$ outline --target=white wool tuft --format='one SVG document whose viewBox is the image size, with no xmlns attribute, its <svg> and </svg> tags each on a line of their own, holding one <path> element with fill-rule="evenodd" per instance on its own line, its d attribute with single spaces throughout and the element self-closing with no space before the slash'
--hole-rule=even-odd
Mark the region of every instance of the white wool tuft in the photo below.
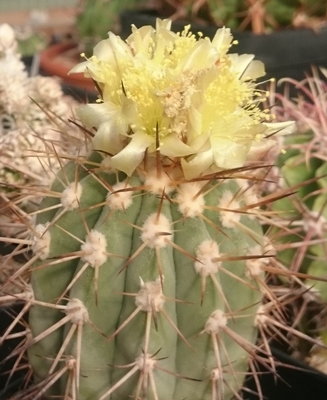
<svg viewBox="0 0 327 400">
<path fill-rule="evenodd" d="M 227 326 L 227 322 L 228 320 L 225 314 L 222 310 L 218 309 L 214 311 L 213 311 L 209 317 L 206 322 L 204 331 L 207 333 L 212 334 L 216 334 L 220 333 L 223 328 Z"/>
<path fill-rule="evenodd" d="M 148 247 L 153 248 L 162 248 L 168 245 L 171 238 L 171 225 L 167 217 L 162 214 L 157 215 L 156 213 L 152 213 L 146 220 L 143 225 L 142 230 L 141 239 Z"/>
<path fill-rule="evenodd" d="M 220 219 L 223 226 L 223 227 L 228 228 L 234 228 L 240 220 L 241 216 L 241 214 L 237 212 L 236 212 L 232 210 L 237 210 L 241 207 L 240 206 L 239 202 L 235 199 L 233 193 L 229 191 L 225 191 L 220 199 L 218 206 L 219 208 L 226 209 L 226 211 L 224 210 L 220 210 Z"/>
<path fill-rule="evenodd" d="M 33 231 L 32 248 L 33 253 L 39 257 L 39 259 L 44 260 L 49 257 L 48 256 L 50 251 L 51 237 L 49 230 L 48 232 L 49 223 L 45 223 L 47 224 L 40 224 L 36 225 Z"/>
<path fill-rule="evenodd" d="M 196 272 L 203 276 L 206 276 L 217 273 L 221 262 L 213 260 L 221 256 L 220 251 L 219 253 L 219 248 L 216 242 L 212 240 L 205 240 L 196 248 L 196 257 L 198 261 L 195 261 L 194 266 Z"/>
<path fill-rule="evenodd" d="M 114 185 L 112 189 L 113 189 L 111 193 L 110 191 L 107 196 L 106 201 L 109 207 L 113 210 L 125 210 L 132 204 L 133 200 L 132 195 L 133 195 L 133 191 L 131 190 L 127 190 L 131 188 L 131 186 L 124 182 L 120 182 L 115 185 Z M 126 191 L 123 189 L 127 189 Z"/>
<path fill-rule="evenodd" d="M 82 194 L 82 185 L 78 182 L 72 182 L 65 188 L 61 195 L 61 203 L 66 210 L 72 210 L 78 208 L 80 203 L 80 199 Z"/>
<path fill-rule="evenodd" d="M 193 182 L 182 184 L 179 188 L 176 198 L 180 212 L 182 213 L 184 217 L 188 217 L 193 218 L 199 216 L 203 213 L 205 202 L 204 196 L 201 192 L 201 184 Z"/>
<path fill-rule="evenodd" d="M 91 230 L 87 236 L 85 242 L 81 247 L 81 251 L 84 253 L 82 259 L 87 262 L 93 267 L 98 267 L 105 263 L 108 257 L 106 250 L 107 243 L 105 237 L 102 233 L 95 230 Z"/>
</svg>

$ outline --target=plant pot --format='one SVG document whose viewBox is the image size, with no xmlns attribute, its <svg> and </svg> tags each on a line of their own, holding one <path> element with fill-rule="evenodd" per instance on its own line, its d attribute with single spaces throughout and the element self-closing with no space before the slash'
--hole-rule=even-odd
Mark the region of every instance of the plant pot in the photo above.
<svg viewBox="0 0 327 400">
<path fill-rule="evenodd" d="M 28 371 L 25 357 L 20 358 L 20 353 L 11 357 L 11 353 L 21 346 L 25 336 L 20 336 L 19 332 L 24 331 L 25 327 L 23 321 L 15 325 L 10 333 L 12 337 L 7 339 L 2 342 L 3 335 L 11 325 L 18 314 L 22 312 L 25 303 L 12 302 L 8 301 L 0 304 L 0 392 L 0 400 L 8 400 L 26 386 L 29 369 Z M 0 241 L 0 285 L 1 287 L 0 296 L 5 296 L 12 293 L 10 288 L 2 289 L 2 283 L 6 281 L 6 277 L 8 277 L 8 271 L 4 271 L 8 267 L 5 256 L 13 252 L 15 248 L 15 244 L 8 244 Z M 24 321 L 27 321 L 27 312 L 24 316 Z"/>
<path fill-rule="evenodd" d="M 271 348 L 277 366 L 275 375 L 263 367 L 260 370 L 259 378 L 260 384 L 263 393 L 263 398 L 267 400 L 305 400 L 313 398 L 316 400 L 327 400 L 327 375 L 324 374 L 312 368 L 305 363 L 295 359 L 282 350 L 276 347 Z M 249 378 L 246 385 L 248 390 L 244 392 L 243 396 L 245 400 L 259 400 L 263 399 L 256 393 L 257 389 L 253 378 Z"/>
<path fill-rule="evenodd" d="M 93 82 L 90 78 L 86 78 L 82 73 L 69 74 L 69 71 L 77 64 L 81 61 L 80 53 L 77 44 L 73 42 L 69 42 L 67 43 L 60 43 L 52 44 L 40 53 L 40 67 L 43 74 L 59 77 L 62 83 L 63 89 L 65 93 L 72 95 L 75 97 L 86 97 L 90 100 L 96 96 L 96 89 Z"/>
<path fill-rule="evenodd" d="M 277 367 L 277 376 L 264 369 L 260 370 L 259 379 L 263 397 L 266 400 L 305 400 L 313 398 L 316 400 L 326 400 L 327 396 L 327 376 L 293 359 L 285 353 L 276 349 L 272 349 L 276 361 L 286 365 Z M 0 385 L 0 398 L 4 400 L 8 399 L 12 400 L 16 397 L 10 397 L 19 393 L 26 384 L 26 369 L 22 369 L 16 371 L 11 378 L 7 386 L 4 386 L 4 379 Z M 257 393 L 257 389 L 253 379 L 250 377 L 246 383 L 246 388 L 242 394 L 243 400 L 263 400 Z M 21 310 L 17 307 L 10 312 L 6 309 L 0 308 L 1 326 L 1 330 L 8 326 L 12 319 L 12 315 Z M 0 355 L 2 360 L 9 355 L 12 350 L 20 343 L 17 339 L 16 341 L 6 342 L 0 348 Z M 5 377 L 15 361 L 15 358 L 0 364 L 0 371 Z"/>
<path fill-rule="evenodd" d="M 305 78 L 305 74 L 310 71 L 312 65 L 327 67 L 327 26 L 318 32 L 308 29 L 289 29 L 277 31 L 270 34 L 258 35 L 247 32 L 233 32 L 234 38 L 240 43 L 232 47 L 231 52 L 254 54 L 256 58 L 264 62 L 267 74 L 267 79 L 273 77 L 277 79 L 285 77 L 290 77 L 299 80 Z M 136 11 L 133 10 L 124 12 L 121 17 L 122 36 L 127 37 L 131 31 L 131 23 L 139 27 L 143 25 L 155 25 L 155 20 L 158 16 L 155 11 L 148 10 L 144 11 Z M 192 24 L 191 29 L 195 33 L 201 31 L 207 36 L 212 38 L 218 28 L 215 26 Z M 173 31 L 180 31 L 189 22 L 185 21 L 174 21 L 172 28 Z"/>
<path fill-rule="evenodd" d="M 28 382 L 27 378 L 28 376 L 28 368 L 26 368 L 26 361 L 24 358 L 20 359 L 18 354 L 10 358 L 11 353 L 21 345 L 22 337 L 18 337 L 5 341 L 0 346 L 0 374 L 1 378 L 0 389 L 0 399 L 3 400 L 10 399 L 15 394 L 19 393 L 19 391 L 25 387 Z M 15 317 L 23 309 L 23 304 L 15 304 L 5 307 L 0 307 L 0 338 L 13 321 Z M 24 326 L 18 324 L 12 332 L 14 334 L 24 330 Z"/>
</svg>

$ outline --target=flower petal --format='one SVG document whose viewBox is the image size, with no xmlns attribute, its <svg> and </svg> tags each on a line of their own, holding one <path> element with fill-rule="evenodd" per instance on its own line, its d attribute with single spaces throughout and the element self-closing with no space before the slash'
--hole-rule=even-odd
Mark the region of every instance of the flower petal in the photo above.
<svg viewBox="0 0 327 400">
<path fill-rule="evenodd" d="M 183 66 L 182 71 L 187 71 L 189 70 L 195 73 L 203 68 L 203 64 L 207 66 L 207 68 L 213 65 L 213 63 L 218 59 L 217 51 L 214 51 L 214 47 L 212 46 L 211 42 L 205 39 L 201 39 L 193 48 L 189 55 L 187 57 Z"/>
<path fill-rule="evenodd" d="M 114 110 L 111 110 L 108 103 L 103 103 L 99 104 L 90 104 L 82 105 L 77 108 L 76 113 L 80 120 L 85 124 L 87 128 L 96 128 L 106 121 L 114 114 Z"/>
<path fill-rule="evenodd" d="M 111 162 L 112 167 L 116 168 L 124 172 L 129 176 L 131 175 L 144 158 L 144 154 L 147 148 L 154 142 L 154 138 L 148 135 L 144 134 L 135 134 L 130 141 L 127 146 L 122 149 L 119 153 L 112 157 Z"/>
<path fill-rule="evenodd" d="M 165 30 L 166 30 L 170 31 L 171 29 L 172 24 L 172 20 L 168 19 L 164 19 L 156 18 L 156 31 Z"/>
<path fill-rule="evenodd" d="M 248 152 L 250 147 L 250 143 L 238 143 L 234 141 L 224 137 L 214 137 L 211 139 L 212 143 L 212 147 L 214 162 L 218 167 L 224 169 L 228 169 L 235 168 L 243 166 L 246 160 Z"/>
<path fill-rule="evenodd" d="M 123 41 L 119 36 L 114 34 L 113 32 L 109 32 L 109 39 L 106 39 L 105 43 L 101 45 L 101 41 L 99 44 L 97 49 L 97 45 L 94 50 L 96 57 L 104 61 L 108 60 L 108 56 L 110 60 L 112 54 L 117 64 L 122 60 L 128 59 L 132 57 L 132 52 L 128 44 Z M 108 46 L 110 47 L 110 51 L 108 53 Z"/>
<path fill-rule="evenodd" d="M 84 61 L 80 63 L 75 65 L 75 66 L 68 71 L 68 75 L 75 73 L 85 73 L 87 71 L 88 61 Z"/>
<path fill-rule="evenodd" d="M 218 50 L 219 54 L 220 57 L 226 54 L 230 47 L 233 39 L 230 29 L 228 28 L 223 27 L 217 31 L 213 39 L 212 40 L 212 45 Z"/>
<path fill-rule="evenodd" d="M 266 136 L 270 136 L 274 134 L 282 135 L 286 135 L 294 133 L 296 130 L 296 126 L 295 121 L 285 121 L 283 122 L 267 123 L 263 124 L 265 125 L 267 129 L 265 133 Z"/>
<path fill-rule="evenodd" d="M 149 51 L 148 53 L 149 48 L 153 42 L 153 36 L 155 31 L 152 26 L 143 26 L 137 29 L 135 25 L 132 25 L 132 33 L 126 40 L 133 52 L 139 56 L 141 54 L 147 58 L 149 58 Z"/>
<path fill-rule="evenodd" d="M 160 145 L 160 153 L 163 155 L 170 157 L 183 157 L 187 155 L 189 155 L 193 153 L 193 149 L 189 146 L 181 141 L 179 138 L 174 135 L 170 135 L 163 139 L 161 144 Z"/>
<path fill-rule="evenodd" d="M 212 149 L 207 149 L 209 150 L 197 154 L 193 157 L 188 160 L 182 159 L 181 164 L 185 178 L 187 179 L 191 179 L 201 175 L 201 174 L 209 169 L 213 162 L 213 154 Z"/>
<path fill-rule="evenodd" d="M 255 80 L 265 75 L 266 73 L 264 63 L 258 60 L 253 60 L 248 66 L 245 70 L 243 74 L 241 79 L 244 80 L 249 80 L 247 79 Z"/>
<path fill-rule="evenodd" d="M 100 125 L 93 139 L 93 146 L 95 150 L 100 150 L 107 153 L 111 154 L 115 154 L 122 149 L 123 141 L 124 137 L 120 134 L 120 130 L 114 122 L 113 120 L 108 120 Z"/>
<path fill-rule="evenodd" d="M 231 68 L 238 78 L 240 78 L 244 73 L 251 63 L 254 58 L 254 55 L 250 54 L 241 54 L 243 55 L 235 54 L 229 54 L 229 59 L 231 62 Z"/>
</svg>

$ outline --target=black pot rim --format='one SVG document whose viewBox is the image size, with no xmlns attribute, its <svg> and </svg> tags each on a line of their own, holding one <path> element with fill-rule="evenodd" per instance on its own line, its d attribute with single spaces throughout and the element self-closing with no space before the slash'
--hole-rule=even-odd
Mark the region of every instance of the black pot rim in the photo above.
<svg viewBox="0 0 327 400">
<path fill-rule="evenodd" d="M 307 34 L 313 37 L 318 36 L 321 34 L 327 33 L 327 23 L 318 30 L 314 30 L 309 28 L 294 28 L 288 27 L 279 29 L 268 33 L 260 34 L 255 34 L 248 30 L 241 31 L 232 29 L 233 35 L 236 39 L 238 37 L 261 38 L 287 36 L 293 37 L 294 35 L 303 34 Z M 162 18 L 156 9 L 146 8 L 139 8 L 137 9 L 129 9 L 125 10 L 120 14 L 121 20 L 129 19 L 133 19 L 135 17 L 139 18 L 139 22 L 143 20 L 149 24 L 149 20 L 155 18 Z M 200 24 L 197 22 L 188 21 L 184 19 L 180 19 L 172 22 L 172 30 L 178 29 L 179 30 L 186 25 L 190 24 L 194 27 L 194 31 L 213 31 L 223 27 L 218 25 L 210 24 Z"/>
</svg>

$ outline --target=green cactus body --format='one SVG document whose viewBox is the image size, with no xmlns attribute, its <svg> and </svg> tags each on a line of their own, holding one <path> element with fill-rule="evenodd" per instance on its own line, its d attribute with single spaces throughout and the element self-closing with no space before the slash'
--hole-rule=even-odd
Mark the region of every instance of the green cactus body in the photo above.
<svg viewBox="0 0 327 400">
<path fill-rule="evenodd" d="M 312 277 L 320 277 L 324 278 L 326 274 L 326 268 L 325 261 L 327 252 L 326 243 L 326 232 L 327 208 L 326 210 L 327 199 L 325 191 L 326 185 L 326 163 L 319 158 L 311 157 L 307 164 L 301 154 L 289 156 L 281 169 L 283 178 L 289 187 L 300 185 L 297 191 L 296 196 L 291 199 L 285 199 L 278 201 L 275 205 L 276 209 L 281 210 L 283 214 L 290 217 L 293 221 L 295 234 L 286 234 L 283 238 L 283 243 L 299 243 L 302 238 L 303 243 L 299 250 L 296 247 L 283 250 L 279 254 L 279 258 L 283 260 L 286 265 L 292 265 L 292 261 L 298 257 L 301 261 L 296 267 L 302 272 L 307 273 Z M 327 302 L 326 282 L 315 279 L 307 279 L 306 283 L 313 286 L 323 301 Z M 303 252 L 300 257 L 296 254 Z M 307 144 L 310 144 L 309 139 Z"/>
<path fill-rule="evenodd" d="M 321 311 L 312 313 L 320 316 L 313 319 L 309 310 L 302 318 L 299 325 L 302 332 L 312 337 L 317 337 L 317 342 L 323 346 L 309 346 L 302 344 L 303 356 L 311 366 L 323 372 L 326 371 L 327 360 L 325 347 L 327 337 L 325 311 L 327 299 L 326 282 L 326 256 L 327 252 L 326 241 L 327 200 L 326 193 L 326 162 L 312 154 L 308 160 L 304 158 L 305 151 L 290 149 L 282 158 L 281 174 L 285 186 L 297 188 L 295 195 L 290 198 L 285 198 L 276 202 L 273 207 L 279 211 L 283 220 L 287 222 L 287 229 L 277 235 L 284 248 L 278 252 L 278 258 L 282 263 L 295 272 L 300 272 L 305 278 L 304 282 L 307 288 L 312 287 L 312 291 L 308 298 L 308 308 L 314 304 Z M 303 146 L 303 148 L 310 147 L 313 143 L 311 131 L 302 135 L 290 137 L 286 140 L 286 144 Z"/>
<path fill-rule="evenodd" d="M 262 255 L 263 236 L 259 223 L 253 216 L 238 212 L 246 203 L 244 193 L 236 179 L 211 180 L 211 178 L 189 182 L 170 179 L 163 169 L 160 177 L 143 172 L 126 179 L 120 174 L 101 171 L 101 166 L 71 185 L 54 184 L 57 189 L 70 187 L 79 200 L 71 202 L 71 210 L 63 207 L 43 212 L 36 226 L 34 248 L 36 252 L 44 251 L 32 274 L 33 291 L 37 301 L 60 306 L 52 309 L 41 304 L 33 306 L 30 313 L 30 323 L 35 342 L 28 353 L 38 380 L 47 379 L 57 373 L 65 371 L 48 392 L 54 395 L 69 395 L 82 400 L 105 399 L 157 399 L 166 400 L 231 398 L 242 387 L 247 371 L 249 358 L 254 354 L 256 336 L 255 315 L 262 296 L 249 267 L 252 263 L 242 258 L 250 254 Z M 64 319 L 65 323 L 39 340 L 41 334 Z"/>
<path fill-rule="evenodd" d="M 312 138 L 312 132 L 306 132 L 301 134 L 291 135 L 285 138 L 285 148 L 291 147 L 285 153 L 280 156 L 278 162 L 283 180 L 284 187 L 291 188 L 296 192 L 293 196 L 284 198 L 274 203 L 273 208 L 280 213 L 281 218 L 289 224 L 292 221 L 290 228 L 284 231 L 280 239 L 283 244 L 292 243 L 299 243 L 302 239 L 307 249 L 303 253 L 301 265 L 297 265 L 296 269 L 301 268 L 301 272 L 307 272 L 317 252 L 321 255 L 322 243 L 316 244 L 310 241 L 318 239 L 321 235 L 311 228 L 318 227 L 319 223 L 317 218 L 320 214 L 324 219 L 324 211 L 325 195 L 322 190 L 325 181 L 324 174 L 324 162 L 318 158 L 313 156 L 306 160 L 305 153 L 301 151 L 301 147 L 305 148 L 310 145 Z M 278 257 L 282 260 L 285 265 L 291 266 L 300 250 L 296 247 L 290 246 L 279 252 Z M 306 243 L 306 234 L 310 234 L 307 238 L 308 243 Z"/>
<path fill-rule="evenodd" d="M 260 307 L 267 291 L 265 276 L 267 245 L 260 223 L 259 201 L 254 186 L 258 178 L 256 168 L 263 165 L 257 154 L 262 154 L 261 140 L 281 127 L 270 123 L 269 112 L 260 107 L 267 96 L 253 82 L 264 73 L 263 64 L 249 55 L 226 54 L 233 41 L 229 29 L 218 30 L 212 41 L 199 34 L 194 36 L 187 27 L 180 33 L 171 32 L 171 20 L 157 20 L 156 27 L 133 28 L 130 37 L 124 41 L 112 33 L 95 47 L 93 56 L 76 67 L 73 72 L 83 72 L 97 82 L 100 94 L 97 103 L 81 106 L 76 113 L 92 140 L 93 155 L 83 163 L 80 158 L 65 166 L 45 200 L 34 228 L 32 282 L 34 296 L 29 318 L 33 337 L 27 345 L 37 387 L 42 389 L 41 395 L 77 400 L 217 400 L 239 398 L 246 376 L 256 373 L 257 363 L 273 363 L 267 343 L 256 344 L 258 331 L 265 329 L 265 316 Z M 247 159 L 252 150 L 251 164 Z M 259 381 L 254 379 L 260 393 Z"/>
<path fill-rule="evenodd" d="M 282 180 L 280 186 L 291 190 L 295 192 L 293 196 L 281 199 L 273 204 L 273 209 L 279 211 L 279 228 L 275 237 L 279 239 L 281 249 L 277 254 L 278 258 L 293 272 L 301 274 L 306 291 L 309 287 L 313 289 L 309 294 L 304 295 L 305 312 L 298 322 L 301 332 L 317 339 L 317 343 L 326 346 L 326 303 L 327 299 L 326 282 L 326 257 L 327 253 L 326 240 L 327 199 L 326 194 L 327 179 L 326 148 L 323 144 L 326 140 L 327 104 L 327 90 L 326 71 L 312 68 L 312 73 L 305 79 L 300 82 L 289 81 L 290 89 L 296 89 L 295 96 L 290 97 L 290 92 L 285 91 L 283 95 L 276 95 L 276 110 L 279 118 L 293 118 L 296 124 L 296 131 L 288 135 L 284 136 L 282 145 L 284 149 L 278 160 Z M 318 346 L 310 346 L 301 344 L 299 354 L 315 368 L 326 372 L 327 361 L 325 349 Z"/>
</svg>

